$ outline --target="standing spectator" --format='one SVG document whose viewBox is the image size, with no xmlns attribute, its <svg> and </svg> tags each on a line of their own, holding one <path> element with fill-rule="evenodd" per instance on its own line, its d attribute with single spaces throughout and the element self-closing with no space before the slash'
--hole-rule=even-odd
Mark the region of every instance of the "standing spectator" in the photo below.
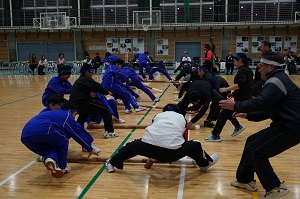
<svg viewBox="0 0 300 199">
<path fill-rule="evenodd" d="M 230 74 L 233 74 L 234 65 L 233 54 L 232 52 L 229 52 L 228 56 L 226 56 L 226 70 L 227 70 L 226 74 L 228 75 L 230 71 Z"/>
<path fill-rule="evenodd" d="M 38 73 L 40 75 L 44 75 L 45 74 L 44 70 L 47 66 L 48 64 L 47 60 L 44 55 L 42 55 L 40 61 L 39 60 Z"/>
<path fill-rule="evenodd" d="M 100 68 L 101 63 L 101 59 L 98 52 L 95 54 L 94 60 L 93 58 L 92 63 L 95 70 L 95 74 L 97 74 L 97 69 Z"/>
<path fill-rule="evenodd" d="M 67 159 L 69 143 L 69 139 L 72 138 L 90 153 L 89 156 L 93 154 L 98 156 L 100 150 L 91 144 L 94 139 L 74 120 L 76 113 L 76 105 L 69 103 L 64 105 L 60 108 L 63 110 L 58 110 L 48 111 L 42 112 L 34 117 L 26 123 L 22 131 L 21 140 L 22 142 L 28 149 L 41 156 L 44 157 L 44 163 L 46 168 L 50 171 L 52 176 L 56 178 L 62 178 L 65 173 L 69 173 L 71 171 L 71 167 L 67 166 Z"/>
<path fill-rule="evenodd" d="M 64 97 L 64 94 L 70 94 L 72 87 L 72 85 L 68 80 L 71 74 L 71 67 L 67 65 L 62 65 L 64 66 L 61 66 L 58 72 L 58 76 L 52 77 L 48 83 L 46 88 L 42 96 L 42 102 L 45 107 L 47 107 L 48 103 L 47 105 L 48 98 L 54 94 L 58 94 L 62 97 Z M 67 101 L 66 98 L 65 101 Z"/>
<path fill-rule="evenodd" d="M 204 46 L 205 52 L 205 57 L 203 58 L 199 58 L 199 60 L 204 60 L 204 65 L 206 65 L 206 68 L 211 72 L 212 72 L 213 64 L 212 59 L 213 61 L 214 56 L 213 52 L 212 52 L 209 44 L 205 44 Z"/>
<path fill-rule="evenodd" d="M 91 65 L 84 63 L 80 71 L 81 75 L 75 82 L 72 88 L 70 96 L 70 102 L 74 103 L 78 108 L 78 112 L 79 116 L 77 122 L 83 127 L 89 115 L 92 114 L 101 115 L 103 119 L 105 131 L 104 136 L 105 137 L 109 138 L 118 136 L 118 134 L 114 132 L 113 124 L 111 115 L 109 109 L 99 101 L 94 101 L 94 98 L 90 96 L 91 91 L 100 93 L 101 94 L 108 95 L 109 93 L 101 84 L 97 82 L 92 78 L 94 71 L 93 67 Z"/>
<path fill-rule="evenodd" d="M 237 69 L 237 73 L 234 79 L 234 84 L 235 85 L 219 89 L 221 93 L 226 92 L 233 90 L 235 92 L 228 96 L 229 98 L 234 97 L 234 101 L 243 101 L 252 98 L 252 89 L 253 73 L 251 69 L 249 68 L 248 63 L 249 58 L 243 53 L 237 53 L 234 57 L 234 64 Z M 212 132 L 212 135 L 205 138 L 205 141 L 210 142 L 220 142 L 221 140 L 220 135 L 224 126 L 225 126 L 227 120 L 229 120 L 235 127 L 233 132 L 231 136 L 235 136 L 241 133 L 245 128 L 239 123 L 237 119 L 232 117 L 233 111 L 225 109 L 219 113 L 217 121 L 215 126 Z"/>
<path fill-rule="evenodd" d="M 64 56 L 64 55 L 65 54 L 61 53 L 60 52 L 59 57 L 57 61 L 57 69 L 59 70 L 61 66 L 63 66 L 66 62 Z"/>
<path fill-rule="evenodd" d="M 278 198 L 284 196 L 289 192 L 284 183 L 280 181 L 273 169 L 269 159 L 274 157 L 300 143 L 300 136 L 299 132 L 300 126 L 300 89 L 284 72 L 282 65 L 283 61 L 280 55 L 274 52 L 270 52 L 262 55 L 258 65 L 260 73 L 268 78 L 261 92 L 256 98 L 252 98 L 244 101 L 222 100 L 219 105 L 224 109 L 235 110 L 233 117 L 241 117 L 256 122 L 268 119 L 272 120 L 270 126 L 248 137 L 244 149 L 236 174 L 236 181 L 231 182 L 232 186 L 246 189 L 250 191 L 257 191 L 257 186 L 254 179 L 254 173 L 258 176 L 259 180 L 266 192 L 263 198 Z M 284 162 L 288 164 L 286 160 Z"/>
<path fill-rule="evenodd" d="M 36 67 L 37 69 L 38 64 L 38 60 L 36 56 L 37 55 L 33 53 L 31 57 L 28 62 L 30 70 L 31 70 L 32 75 L 34 75 L 34 71 Z"/>
</svg>

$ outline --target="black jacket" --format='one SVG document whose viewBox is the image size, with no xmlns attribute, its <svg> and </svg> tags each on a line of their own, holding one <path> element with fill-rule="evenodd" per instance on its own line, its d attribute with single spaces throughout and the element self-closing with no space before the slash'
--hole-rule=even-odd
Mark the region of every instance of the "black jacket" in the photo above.
<svg viewBox="0 0 300 199">
<path fill-rule="evenodd" d="M 92 78 L 81 75 L 75 82 L 73 85 L 70 95 L 70 102 L 77 104 L 78 103 L 85 101 L 87 101 L 91 99 L 90 94 L 91 91 L 98 92 L 98 93 L 106 95 L 110 93 L 101 85 L 101 84 L 97 82 Z"/>
<path fill-rule="evenodd" d="M 275 125 L 282 129 L 286 132 L 291 131 L 298 132 L 300 128 L 300 91 L 299 87 L 292 82 L 290 78 L 286 75 L 282 69 L 274 71 L 267 75 L 267 80 L 261 92 L 257 97 L 258 98 L 250 99 L 245 101 L 237 102 L 234 107 L 234 110 L 238 112 L 244 112 L 248 113 L 246 118 L 251 121 L 261 121 L 265 119 L 271 118 L 272 122 L 271 125 Z"/>
</svg>

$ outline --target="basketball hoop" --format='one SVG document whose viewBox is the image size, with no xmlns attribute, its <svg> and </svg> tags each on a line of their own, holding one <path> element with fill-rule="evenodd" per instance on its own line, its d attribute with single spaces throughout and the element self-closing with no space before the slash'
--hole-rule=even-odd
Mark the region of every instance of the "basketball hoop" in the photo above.
<svg viewBox="0 0 300 199">
<path fill-rule="evenodd" d="M 143 29 L 144 31 L 148 31 L 149 25 L 143 25 Z"/>
</svg>

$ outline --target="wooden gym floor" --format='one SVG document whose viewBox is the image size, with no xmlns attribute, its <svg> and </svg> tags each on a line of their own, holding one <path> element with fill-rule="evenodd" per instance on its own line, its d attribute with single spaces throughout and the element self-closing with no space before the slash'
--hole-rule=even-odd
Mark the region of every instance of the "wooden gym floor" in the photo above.
<svg viewBox="0 0 300 199">
<path fill-rule="evenodd" d="M 230 186 L 230 182 L 235 179 L 235 172 L 239 162 L 246 138 L 250 135 L 269 125 L 269 121 L 255 123 L 242 119 L 238 119 L 247 129 L 235 138 L 230 136 L 234 127 L 228 122 L 221 133 L 222 143 L 209 143 L 204 141 L 205 136 L 210 135 L 211 129 L 202 126 L 206 116 L 199 121 L 200 130 L 190 130 L 190 139 L 200 140 L 204 149 L 210 154 L 219 153 L 220 158 L 217 164 L 213 166 L 206 172 L 200 172 L 198 168 L 192 165 L 166 164 L 154 164 L 151 170 L 145 170 L 142 163 L 126 163 L 123 171 L 117 169 L 115 173 L 107 173 L 102 162 L 96 162 L 94 157 L 90 160 L 86 161 L 87 153 L 81 152 L 81 146 L 71 139 L 70 141 L 69 154 L 72 171 L 60 179 L 56 179 L 51 176 L 42 163 L 35 160 L 36 155 L 27 149 L 20 141 L 21 130 L 26 122 L 42 110 L 41 97 L 47 83 L 52 76 L 6 75 L 0 75 L 0 90 L 1 94 L 0 101 L 0 143 L 1 147 L 0 154 L 0 198 L 41 198 L 45 199 L 62 198 L 86 198 L 90 199 L 99 198 L 194 198 L 227 199 L 255 199 L 264 195 L 264 190 L 258 181 L 259 191 L 253 193 L 239 189 Z M 271 159 L 274 168 L 280 179 L 284 180 L 290 192 L 285 198 L 300 199 L 300 145 L 299 145 Z M 121 128 L 114 130 L 120 134 L 119 138 L 104 139 L 103 134 L 103 129 L 90 130 L 91 135 L 95 138 L 94 145 L 101 149 L 100 157 L 108 158 L 127 142 L 140 137 L 144 134 L 144 129 L 128 129 Z M 174 94 L 175 88 L 172 84 L 151 82 L 150 86 L 163 90 L 163 92 L 152 90 L 157 97 L 161 97 L 161 102 L 154 103 L 143 93 L 139 92 L 142 97 L 140 105 L 145 105 L 161 107 L 168 103 L 174 103 Z M 148 125 L 155 114 L 162 111 L 158 108 L 150 108 L 139 113 L 125 114 L 123 108 L 119 107 L 121 118 L 126 121 L 125 125 Z M 299 86 L 300 84 L 299 76 L 290 76 Z M 223 76 L 232 84 L 233 76 Z M 70 79 L 72 83 L 79 77 L 73 75 Z M 165 80 L 165 76 L 158 76 L 157 80 Z M 100 77 L 96 75 L 95 80 L 101 81 Z"/>
</svg>

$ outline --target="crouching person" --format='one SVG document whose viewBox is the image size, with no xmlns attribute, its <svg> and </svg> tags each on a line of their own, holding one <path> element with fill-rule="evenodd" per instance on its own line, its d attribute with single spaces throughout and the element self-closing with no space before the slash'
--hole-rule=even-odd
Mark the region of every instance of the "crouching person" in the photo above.
<svg viewBox="0 0 300 199">
<path fill-rule="evenodd" d="M 187 123 L 183 115 L 178 112 L 180 112 L 176 105 L 168 104 L 163 108 L 163 112 L 156 115 L 153 119 L 151 125 L 146 128 L 146 132 L 142 138 L 134 140 L 128 143 L 118 151 L 118 153 L 110 159 L 106 161 L 106 167 L 108 172 L 114 172 L 114 167 L 122 170 L 124 161 L 138 155 L 140 155 L 163 162 L 173 162 L 187 156 L 195 160 L 201 171 L 206 171 L 211 166 L 217 162 L 219 157 L 217 153 L 210 156 L 203 150 L 200 142 L 196 140 L 187 141 Z M 148 167 L 147 162 L 145 167 Z"/>
<path fill-rule="evenodd" d="M 68 153 L 69 139 L 72 138 L 84 148 L 89 152 L 89 156 L 93 154 L 98 156 L 100 150 L 92 145 L 93 139 L 90 134 L 85 131 L 74 119 L 77 112 L 77 108 L 74 104 L 70 103 L 66 103 L 62 105 L 61 109 L 57 110 L 42 112 L 34 117 L 26 123 L 22 131 L 21 138 L 22 143 L 30 150 L 37 154 L 44 157 L 44 163 L 46 168 L 50 171 L 52 176 L 56 178 L 60 178 L 64 176 L 64 174 L 70 172 L 71 167 L 67 166 L 67 157 Z"/>
</svg>

